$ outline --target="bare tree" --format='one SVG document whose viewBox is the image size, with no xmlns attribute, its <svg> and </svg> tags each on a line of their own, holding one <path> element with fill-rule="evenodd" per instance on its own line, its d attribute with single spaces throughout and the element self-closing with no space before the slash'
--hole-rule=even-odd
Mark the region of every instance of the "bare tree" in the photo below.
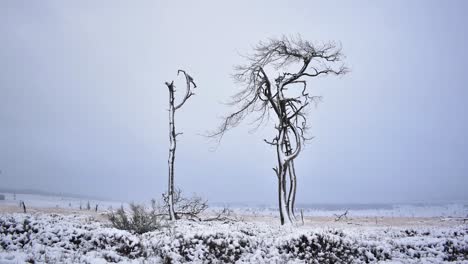
<svg viewBox="0 0 468 264">
<path fill-rule="evenodd" d="M 244 88 L 232 97 L 231 105 L 237 107 L 234 112 L 225 117 L 219 128 L 209 135 L 221 139 L 226 131 L 236 126 L 250 114 L 256 114 L 255 121 L 258 127 L 265 121 L 270 120 L 270 116 L 274 115 L 276 134 L 272 140 L 263 140 L 276 148 L 277 166 L 273 168 L 278 180 L 278 199 L 281 224 L 287 224 L 295 222 L 294 208 L 296 196 L 297 181 L 294 163 L 301 151 L 305 141 L 311 139 L 306 137 L 308 127 L 306 107 L 320 99 L 320 97 L 309 95 L 307 84 L 311 78 L 328 75 L 344 75 L 348 70 L 342 62 L 343 55 L 339 46 L 332 42 L 316 45 L 299 37 L 295 38 L 283 36 L 279 39 L 271 39 L 265 42 L 260 42 L 254 49 L 254 54 L 246 56 L 247 64 L 235 67 L 234 79 Z M 276 75 L 275 80 L 270 77 Z"/>
<path fill-rule="evenodd" d="M 169 90 L 169 141 L 170 139 L 169 152 L 168 165 L 169 169 L 168 190 L 168 205 L 169 216 L 170 220 L 176 220 L 176 217 L 174 207 L 174 165 L 177 137 L 183 133 L 176 133 L 175 124 L 175 112 L 184 105 L 187 100 L 193 95 L 194 95 L 193 90 L 197 87 L 192 77 L 183 70 L 178 70 L 178 74 L 183 73 L 185 77 L 186 81 L 186 92 L 182 100 L 179 104 L 175 105 L 175 88 L 174 81 L 168 82 L 165 83 Z"/>
</svg>

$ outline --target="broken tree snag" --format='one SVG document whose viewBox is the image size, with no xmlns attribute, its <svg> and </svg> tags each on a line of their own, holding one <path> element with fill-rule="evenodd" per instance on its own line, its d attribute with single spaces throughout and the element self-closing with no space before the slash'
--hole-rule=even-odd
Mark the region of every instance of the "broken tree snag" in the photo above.
<svg viewBox="0 0 468 264">
<path fill-rule="evenodd" d="M 343 219 L 348 219 L 348 215 L 347 217 L 349 210 L 350 209 L 345 209 L 347 210 L 343 213 L 339 215 L 337 214 L 335 214 L 335 221 L 339 221 Z"/>
<path fill-rule="evenodd" d="M 25 205 L 24 201 L 20 201 L 20 206 L 23 210 L 24 213 L 27 213 L 26 205 Z"/>
<path fill-rule="evenodd" d="M 179 104 L 175 105 L 175 88 L 174 81 L 168 82 L 165 83 L 168 88 L 169 92 L 169 145 L 168 170 L 168 190 L 167 194 L 169 219 L 172 220 L 176 220 L 176 216 L 174 208 L 174 168 L 176 146 L 177 140 L 177 136 L 183 133 L 176 133 L 175 122 L 175 112 L 184 105 L 189 98 L 194 95 L 193 90 L 197 87 L 192 77 L 183 70 L 178 70 L 178 76 L 181 72 L 185 76 L 186 86 L 186 91 L 184 95 Z"/>
<path fill-rule="evenodd" d="M 242 85 L 242 89 L 231 98 L 230 105 L 238 108 L 225 117 L 218 129 L 208 135 L 221 139 L 225 132 L 237 126 L 247 117 L 252 114 L 256 115 L 253 122 L 257 128 L 270 120 L 274 120 L 275 134 L 273 140 L 263 140 L 268 144 L 276 148 L 276 164 L 274 169 L 278 183 L 278 204 L 281 224 L 290 224 L 296 222 L 295 211 L 295 206 L 297 186 L 297 180 L 295 167 L 296 159 L 302 151 L 302 147 L 306 141 L 311 139 L 307 137 L 308 123 L 307 108 L 310 103 L 315 103 L 320 97 L 309 95 L 307 84 L 316 77 L 330 75 L 343 75 L 349 71 L 342 62 L 344 57 L 341 51 L 341 47 L 333 42 L 317 44 L 297 38 L 284 36 L 280 38 L 274 38 L 258 44 L 251 55 L 246 56 L 247 64 L 235 66 L 235 72 L 233 76 L 236 82 Z"/>
<path fill-rule="evenodd" d="M 302 225 L 304 225 L 304 218 L 303 213 L 303 209 L 300 210 L 301 214 Z"/>
</svg>

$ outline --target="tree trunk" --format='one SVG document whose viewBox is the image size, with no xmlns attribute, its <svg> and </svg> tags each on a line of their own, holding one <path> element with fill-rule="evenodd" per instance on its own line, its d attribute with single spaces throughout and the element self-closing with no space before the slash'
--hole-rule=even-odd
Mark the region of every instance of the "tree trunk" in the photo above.
<svg viewBox="0 0 468 264">
<path fill-rule="evenodd" d="M 174 87 L 173 83 L 167 85 L 169 89 L 169 138 L 170 142 L 169 151 L 168 165 L 169 169 L 168 194 L 168 204 L 169 216 L 170 220 L 176 220 L 175 212 L 174 207 L 174 166 L 176 146 L 176 136 L 174 118 L 175 114 L 174 99 Z"/>
<path fill-rule="evenodd" d="M 293 220 L 295 221 L 296 219 L 294 210 L 295 208 L 295 202 L 297 181 L 295 171 L 294 165 L 294 161 L 292 160 L 291 160 L 288 167 L 288 172 L 290 179 L 290 187 L 288 199 L 288 207 L 289 213 Z"/>
<path fill-rule="evenodd" d="M 294 164 L 294 159 L 293 159 L 289 161 L 288 166 L 289 186 L 289 190 L 287 202 L 287 207 L 289 214 L 293 221 L 297 221 L 296 220 L 294 209 L 295 203 L 296 189 L 297 183 Z M 289 135 L 286 134 L 285 141 L 286 154 L 291 156 L 292 150 L 291 144 L 290 140 Z"/>
<path fill-rule="evenodd" d="M 285 188 L 284 190 L 283 180 L 286 175 L 285 171 L 283 166 L 278 172 L 278 192 L 279 208 L 281 225 L 290 224 L 292 223 L 291 218 L 289 214 L 289 212 L 287 208 L 286 195 Z"/>
<path fill-rule="evenodd" d="M 280 216 L 281 224 L 283 225 L 287 225 L 292 224 L 291 218 L 287 209 L 287 205 L 284 193 L 284 190 L 280 190 L 279 195 L 279 202 Z M 279 185 L 282 186 L 282 184 Z"/>
<path fill-rule="evenodd" d="M 285 139 L 284 134 L 287 130 L 284 128 L 279 128 L 279 134 L 277 138 L 279 139 L 276 146 L 277 150 L 277 155 L 278 165 L 276 171 L 278 178 L 278 196 L 280 217 L 281 225 L 292 224 L 292 220 L 289 211 L 287 202 L 286 197 L 288 197 L 286 185 L 286 177 L 288 165 L 284 158 L 287 155 L 285 145 Z"/>
<path fill-rule="evenodd" d="M 169 150 L 168 167 L 169 167 L 168 194 L 167 192 L 169 216 L 170 220 L 176 220 L 176 217 L 174 201 L 174 171 L 175 167 L 174 165 L 175 159 L 176 143 L 176 139 L 178 135 L 183 133 L 176 133 L 175 128 L 175 113 L 177 109 L 181 108 L 190 97 L 194 95 L 193 90 L 197 87 L 192 77 L 183 70 L 178 70 L 178 74 L 183 73 L 185 77 L 186 83 L 186 92 L 182 100 L 179 104 L 175 105 L 175 86 L 173 81 L 170 83 L 167 82 L 165 83 L 169 90 L 169 139 L 170 141 Z"/>
</svg>

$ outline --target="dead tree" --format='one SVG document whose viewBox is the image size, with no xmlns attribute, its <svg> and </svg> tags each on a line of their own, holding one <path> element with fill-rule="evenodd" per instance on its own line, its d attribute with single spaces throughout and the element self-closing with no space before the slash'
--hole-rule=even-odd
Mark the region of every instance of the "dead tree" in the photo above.
<svg viewBox="0 0 468 264">
<path fill-rule="evenodd" d="M 176 217 L 174 207 L 174 165 L 177 137 L 183 133 L 176 133 L 175 124 L 175 112 L 184 105 L 187 100 L 193 95 L 194 95 L 193 90 L 197 87 L 192 77 L 183 70 L 178 70 L 178 74 L 183 73 L 185 77 L 186 83 L 186 92 L 182 100 L 179 104 L 175 105 L 175 88 L 174 81 L 168 82 L 165 83 L 169 90 L 169 140 L 170 142 L 169 149 L 168 168 L 169 166 L 168 185 L 168 211 L 170 220 L 176 220 Z"/>
<path fill-rule="evenodd" d="M 350 209 L 346 209 L 346 211 L 344 213 L 340 214 L 334 214 L 335 216 L 335 221 L 339 221 L 343 219 L 348 219 L 348 215 L 347 217 L 349 210 Z"/>
<path fill-rule="evenodd" d="M 222 221 L 226 223 L 227 222 L 238 222 L 243 220 L 242 218 L 235 215 L 233 210 L 230 209 L 226 207 L 224 207 L 221 211 L 217 212 L 215 216 L 202 220 L 207 222 L 212 221 Z"/>
<path fill-rule="evenodd" d="M 348 71 L 342 62 L 343 57 L 340 47 L 332 42 L 316 45 L 299 38 L 283 37 L 279 39 L 271 39 L 265 42 L 260 42 L 254 49 L 254 54 L 246 56 L 248 63 L 235 67 L 234 79 L 244 88 L 232 97 L 231 105 L 238 107 L 234 112 L 225 117 L 219 128 L 209 135 L 220 140 L 226 131 L 236 126 L 250 114 L 257 114 L 254 121 L 258 127 L 266 121 L 270 120 L 272 114 L 274 117 L 276 134 L 272 140 L 263 140 L 268 144 L 274 146 L 276 151 L 277 164 L 274 170 L 278 180 L 278 200 L 281 224 L 287 224 L 295 222 L 294 209 L 296 195 L 297 181 L 294 163 L 301 151 L 305 141 L 311 139 L 306 137 L 308 127 L 307 108 L 311 102 L 317 102 L 320 97 L 310 95 L 307 85 L 310 79 L 331 74 L 336 75 L 343 75 Z M 277 75 L 273 80 L 272 75 Z"/>
<path fill-rule="evenodd" d="M 23 210 L 24 213 L 28 212 L 27 211 L 26 206 L 24 202 L 25 201 L 20 201 L 20 206 Z"/>
</svg>

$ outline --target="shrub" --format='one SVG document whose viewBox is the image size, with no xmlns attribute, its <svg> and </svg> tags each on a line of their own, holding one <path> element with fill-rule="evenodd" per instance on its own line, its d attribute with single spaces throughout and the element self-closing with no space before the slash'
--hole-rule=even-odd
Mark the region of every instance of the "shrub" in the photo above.
<svg viewBox="0 0 468 264">
<path fill-rule="evenodd" d="M 142 234 L 148 232 L 158 230 L 166 226 L 161 217 L 156 211 L 154 207 L 149 211 L 146 210 L 144 206 L 131 203 L 130 206 L 130 210 L 128 213 L 124 210 L 123 206 L 116 211 L 109 214 L 109 219 L 113 226 L 118 229 L 130 231 L 138 234 Z"/>
<path fill-rule="evenodd" d="M 345 239 L 345 234 L 340 231 L 330 231 L 322 234 L 303 234 L 297 238 L 293 238 L 280 246 L 278 248 L 280 254 L 288 256 L 287 259 L 294 259 L 303 260 L 307 263 L 352 263 L 357 260 L 367 263 L 391 259 L 390 254 L 381 248 L 378 248 L 372 245 L 368 245 L 364 248 Z"/>
<path fill-rule="evenodd" d="M 231 234 L 222 233 L 218 232 L 213 234 L 196 234 L 193 236 L 185 236 L 181 233 L 177 234 L 172 238 L 172 242 L 169 248 L 165 246 L 164 242 L 157 245 L 154 249 L 155 253 L 159 255 L 164 261 L 166 263 L 202 262 L 203 263 L 233 263 L 239 260 L 243 254 L 247 254 L 252 253 L 253 248 L 257 245 L 252 245 L 249 239 Z"/>
</svg>

